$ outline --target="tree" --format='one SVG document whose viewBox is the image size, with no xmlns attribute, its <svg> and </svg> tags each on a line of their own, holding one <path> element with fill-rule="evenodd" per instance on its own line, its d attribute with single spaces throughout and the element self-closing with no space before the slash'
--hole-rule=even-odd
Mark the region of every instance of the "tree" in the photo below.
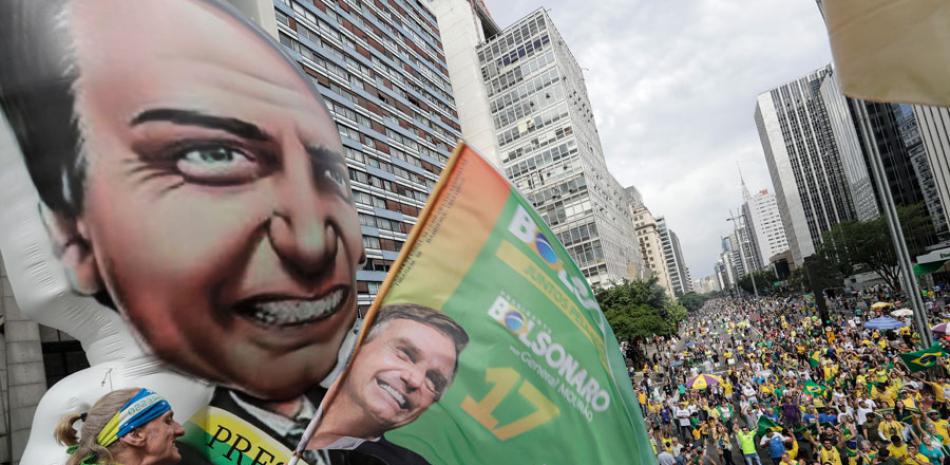
<svg viewBox="0 0 950 465">
<path fill-rule="evenodd" d="M 743 290 L 751 294 L 757 289 L 760 296 L 761 295 L 767 295 L 772 293 L 773 283 L 777 278 L 773 270 L 770 268 L 768 269 L 758 270 L 751 273 L 747 273 L 743 277 L 739 279 L 738 284 Z M 755 288 L 753 285 L 752 280 L 753 276 L 755 280 Z"/>
<path fill-rule="evenodd" d="M 893 245 L 885 218 L 879 217 L 873 220 L 862 222 L 846 222 L 837 224 L 822 235 L 822 242 L 816 251 L 817 260 L 816 265 L 823 273 L 832 273 L 839 283 L 841 278 L 863 271 L 873 272 L 879 277 L 894 291 L 900 290 L 899 270 Z M 898 215 L 910 254 L 914 256 L 922 252 L 929 239 L 934 233 L 932 224 L 922 204 L 897 207 Z"/>
<path fill-rule="evenodd" d="M 708 297 L 691 291 L 679 297 L 678 303 L 684 307 L 690 312 L 700 309 L 708 299 Z"/>
<path fill-rule="evenodd" d="M 679 323 L 687 317 L 687 308 L 670 299 L 654 277 L 646 281 L 640 280 L 628 281 L 597 293 L 597 299 L 618 340 L 623 341 L 636 341 L 655 336 L 669 336 L 677 331 Z"/>
</svg>

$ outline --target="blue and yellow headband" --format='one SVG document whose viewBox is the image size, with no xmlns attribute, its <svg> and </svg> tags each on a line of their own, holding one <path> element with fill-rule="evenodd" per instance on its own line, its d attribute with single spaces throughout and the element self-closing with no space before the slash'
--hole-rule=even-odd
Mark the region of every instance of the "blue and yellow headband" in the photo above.
<svg viewBox="0 0 950 465">
<path fill-rule="evenodd" d="M 170 411 L 171 407 L 167 401 L 156 393 L 143 387 L 139 392 L 123 405 L 120 409 L 106 424 L 97 436 L 96 442 L 103 447 L 108 447 L 133 430 L 146 424 Z"/>
</svg>

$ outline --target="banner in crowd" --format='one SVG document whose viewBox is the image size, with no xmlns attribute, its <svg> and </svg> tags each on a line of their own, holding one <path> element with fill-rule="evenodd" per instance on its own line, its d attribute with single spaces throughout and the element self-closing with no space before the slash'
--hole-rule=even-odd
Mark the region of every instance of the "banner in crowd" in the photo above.
<svg viewBox="0 0 950 465">
<path fill-rule="evenodd" d="M 355 400 L 367 380 L 373 390 L 380 379 L 362 376 L 362 363 L 375 363 L 363 354 L 401 320 L 387 316 L 392 312 L 436 310 L 444 318 L 455 322 L 467 336 L 467 344 L 454 344 L 456 351 L 445 349 L 447 366 L 441 375 L 436 362 L 428 366 L 437 372 L 429 382 L 437 394 L 433 403 L 418 418 L 382 435 L 383 440 L 411 450 L 434 464 L 481 463 L 499 464 L 650 463 L 656 462 L 617 343 L 583 275 L 535 210 L 492 166 L 464 144 L 457 149 L 429 203 L 368 317 L 377 319 L 374 327 L 389 325 L 375 336 L 375 329 L 370 329 L 329 405 L 316 437 L 320 436 L 326 424 L 354 423 L 343 418 L 361 414 L 335 405 L 366 405 L 372 402 Z M 421 340 L 436 355 L 440 331 L 421 332 L 421 325 L 412 349 L 416 365 L 439 359 L 422 349 Z M 396 400 L 411 403 L 406 382 L 398 381 L 396 386 L 384 386 Z M 457 363 L 454 375 L 450 365 Z"/>
</svg>

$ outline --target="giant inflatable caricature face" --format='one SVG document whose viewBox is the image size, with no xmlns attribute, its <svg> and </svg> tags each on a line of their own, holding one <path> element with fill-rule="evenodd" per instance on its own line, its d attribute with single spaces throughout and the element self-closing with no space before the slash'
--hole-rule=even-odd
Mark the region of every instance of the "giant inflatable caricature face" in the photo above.
<svg viewBox="0 0 950 465">
<path fill-rule="evenodd" d="M 359 223 L 352 202 L 340 138 L 316 90 L 268 38 L 223 6 L 204 0 L 106 0 L 60 1 L 6 0 L 0 8 L 7 32 L 0 45 L 0 99 L 42 202 L 43 216 L 57 256 L 76 291 L 109 302 L 128 320 L 147 349 L 178 370 L 263 398 L 279 400 L 297 396 L 323 379 L 337 362 L 339 348 L 356 315 L 355 271 L 363 255 Z"/>
</svg>

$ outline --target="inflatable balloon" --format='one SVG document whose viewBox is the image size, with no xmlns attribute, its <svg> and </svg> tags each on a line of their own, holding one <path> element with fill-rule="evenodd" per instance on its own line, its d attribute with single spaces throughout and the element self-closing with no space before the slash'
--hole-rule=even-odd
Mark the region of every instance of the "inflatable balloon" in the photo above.
<svg viewBox="0 0 950 465">
<path fill-rule="evenodd" d="M 169 399 L 181 423 L 209 408 L 234 413 L 252 423 L 292 426 L 268 429 L 280 444 L 297 445 L 288 428 L 311 420 L 329 383 L 346 363 L 358 328 L 355 275 L 365 255 L 338 131 L 312 82 L 272 39 L 225 4 L 209 0 L 10 0 L 0 3 L 0 108 L 5 121 L 0 132 L 0 172 L 3 176 L 0 245 L 18 303 L 28 317 L 78 338 L 92 366 L 51 387 L 41 401 L 22 463 L 47 465 L 65 463 L 66 450 L 53 441 L 53 426 L 63 414 L 83 410 L 108 391 L 129 386 L 145 386 Z M 209 452 L 195 449 L 187 454 L 192 463 L 201 463 Z"/>
</svg>

